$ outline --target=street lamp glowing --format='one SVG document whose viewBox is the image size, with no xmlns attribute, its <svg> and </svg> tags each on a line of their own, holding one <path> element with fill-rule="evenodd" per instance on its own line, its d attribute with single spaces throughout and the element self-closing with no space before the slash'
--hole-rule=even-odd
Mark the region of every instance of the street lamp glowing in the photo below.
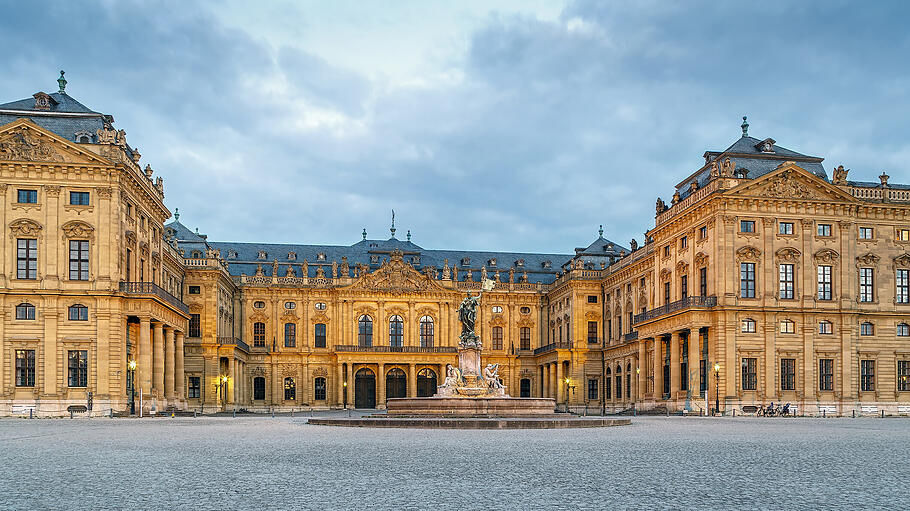
<svg viewBox="0 0 910 511">
<path fill-rule="evenodd" d="M 570 379 L 568 378 L 567 379 L 566 377 L 565 382 L 567 385 L 570 383 Z"/>
<path fill-rule="evenodd" d="M 715 373 L 719 372 L 720 368 L 720 364 L 719 363 L 715 363 L 714 368 Z"/>
<path fill-rule="evenodd" d="M 224 375 L 222 375 L 221 380 L 222 383 L 227 383 L 228 379 L 228 376 Z"/>
<path fill-rule="evenodd" d="M 640 367 L 637 367 L 636 370 L 636 374 L 640 374 Z"/>
<path fill-rule="evenodd" d="M 137 365 L 135 360 L 130 360 L 128 364 L 128 368 L 132 371 L 135 370 Z"/>
</svg>

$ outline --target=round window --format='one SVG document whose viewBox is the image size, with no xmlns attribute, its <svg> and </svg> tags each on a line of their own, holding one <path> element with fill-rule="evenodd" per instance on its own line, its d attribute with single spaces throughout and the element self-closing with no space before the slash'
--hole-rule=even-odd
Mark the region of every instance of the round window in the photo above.
<svg viewBox="0 0 910 511">
<path fill-rule="evenodd" d="M 285 306 L 286 309 L 291 310 L 296 309 L 296 303 L 294 302 L 285 302 L 284 306 Z"/>
<path fill-rule="evenodd" d="M 530 307 L 524 306 L 520 308 L 520 312 L 523 314 L 529 314 L 531 311 Z"/>
<path fill-rule="evenodd" d="M 260 309 L 265 308 L 265 302 L 263 301 L 256 301 L 253 303 L 253 307 L 257 309 Z"/>
<path fill-rule="evenodd" d="M 501 307 L 503 306 L 493 306 L 492 308 L 492 312 L 495 313 L 502 313 L 503 308 Z"/>
<path fill-rule="evenodd" d="M 319 302 L 315 304 L 315 309 L 318 310 L 326 310 L 326 304 L 323 302 Z"/>
</svg>

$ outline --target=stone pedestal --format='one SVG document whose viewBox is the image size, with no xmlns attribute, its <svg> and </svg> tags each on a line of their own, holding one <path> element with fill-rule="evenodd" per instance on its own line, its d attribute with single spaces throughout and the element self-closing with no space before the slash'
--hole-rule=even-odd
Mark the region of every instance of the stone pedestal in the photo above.
<svg viewBox="0 0 910 511">
<path fill-rule="evenodd" d="M 387 400 L 387 415 L 392 416 L 436 416 L 459 417 L 529 417 L 550 416 L 554 415 L 555 405 L 555 400 L 551 398 L 476 397 L 425 397 L 421 398 L 395 398 Z"/>
<path fill-rule="evenodd" d="M 481 359 L 480 350 L 475 348 L 458 348 L 458 360 L 459 368 L 466 380 L 472 375 L 476 380 L 481 374 Z"/>
</svg>

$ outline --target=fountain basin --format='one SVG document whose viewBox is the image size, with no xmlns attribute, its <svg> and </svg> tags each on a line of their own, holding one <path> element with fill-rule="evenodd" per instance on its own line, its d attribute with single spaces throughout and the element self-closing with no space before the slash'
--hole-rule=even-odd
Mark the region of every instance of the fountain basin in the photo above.
<svg viewBox="0 0 910 511">
<path fill-rule="evenodd" d="M 551 398 L 478 397 L 415 397 L 413 398 L 393 398 L 387 399 L 386 416 L 433 417 L 532 417 L 551 416 L 555 414 L 555 400 Z"/>
</svg>

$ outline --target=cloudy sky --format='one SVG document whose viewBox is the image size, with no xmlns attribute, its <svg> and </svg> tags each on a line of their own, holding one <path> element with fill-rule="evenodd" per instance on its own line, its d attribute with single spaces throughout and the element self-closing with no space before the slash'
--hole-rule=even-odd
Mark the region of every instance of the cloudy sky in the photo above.
<svg viewBox="0 0 910 511">
<path fill-rule="evenodd" d="M 0 80 L 0 103 L 25 98 L 39 90 L 54 91 L 59 68 L 67 70 L 68 92 L 90 108 L 110 114 L 165 182 L 167 206 L 180 209 L 181 221 L 216 240 L 340 244 L 355 243 L 364 227 L 372 238 L 387 238 L 390 210 L 395 208 L 399 239 L 410 228 L 414 242 L 427 248 L 568 252 L 593 240 L 601 223 L 607 237 L 624 244 L 652 226 L 655 197 L 670 198 L 674 184 L 700 166 L 704 150 L 722 150 L 739 138 L 741 115 L 748 115 L 753 137 L 773 137 L 784 147 L 825 158 L 826 169 L 844 163 L 854 179 L 872 180 L 885 169 L 895 182 L 910 182 L 910 30 L 910 2 L 726 2 L 670 1 L 602 2 L 541 0 L 471 1 L 393 1 L 180 2 L 68 1 L 28 2 L 1 0 L 0 40 L 5 64 Z"/>
</svg>

